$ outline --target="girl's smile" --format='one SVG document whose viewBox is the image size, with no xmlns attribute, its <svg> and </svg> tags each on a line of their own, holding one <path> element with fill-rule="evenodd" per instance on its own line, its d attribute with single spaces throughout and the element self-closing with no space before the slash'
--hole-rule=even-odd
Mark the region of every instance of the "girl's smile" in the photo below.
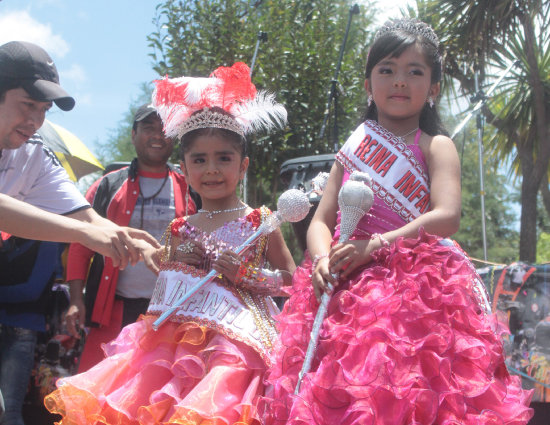
<svg viewBox="0 0 550 425">
<path fill-rule="evenodd" d="M 184 161 L 181 165 L 183 171 L 189 184 L 201 197 L 203 208 L 210 210 L 230 208 L 236 206 L 237 200 L 236 189 L 248 166 L 248 157 L 244 157 L 235 144 L 218 135 L 203 135 L 196 138 L 184 156 Z"/>
</svg>

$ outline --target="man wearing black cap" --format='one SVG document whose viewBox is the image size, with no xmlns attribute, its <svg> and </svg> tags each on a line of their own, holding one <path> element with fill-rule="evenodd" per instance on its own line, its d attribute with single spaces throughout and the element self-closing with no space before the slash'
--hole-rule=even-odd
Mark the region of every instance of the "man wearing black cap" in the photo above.
<svg viewBox="0 0 550 425">
<path fill-rule="evenodd" d="M 156 245 L 155 240 L 145 232 L 117 226 L 96 214 L 69 178 L 53 153 L 42 144 L 42 139 L 34 132 L 43 125 L 46 113 L 54 103 L 64 111 L 74 108 L 75 100 L 61 88 L 56 68 L 50 56 L 41 48 L 31 43 L 14 41 L 0 46 L 0 230 L 15 235 L 28 238 L 61 242 L 79 242 L 113 259 L 116 266 L 125 267 L 130 259 L 133 264 L 139 260 L 139 250 L 133 238 L 140 238 Z M 45 211 L 65 215 L 57 218 L 30 206 L 32 205 Z M 64 217 L 69 217 L 81 221 L 76 222 Z M 17 199 L 31 205 L 21 204 Z"/>
<path fill-rule="evenodd" d="M 161 120 L 152 105 L 143 105 L 135 112 L 132 133 L 132 140 L 137 156 L 129 166 L 107 174 L 94 183 L 85 196 L 99 214 L 120 225 L 144 229 L 160 240 L 170 222 L 175 218 L 196 212 L 195 205 L 188 195 L 187 184 L 183 175 L 178 172 L 167 162 L 173 150 L 173 140 L 165 137 Z M 102 344 L 108 342 L 117 336 L 122 327 L 137 320 L 140 314 L 145 313 L 157 279 L 141 262 L 119 272 L 108 259 L 103 265 L 102 257 L 95 256 L 85 286 L 84 284 L 93 252 L 79 244 L 71 244 L 68 257 L 67 280 L 70 286 L 71 302 L 66 318 L 68 330 L 77 336 L 77 323 L 81 328 L 85 324 L 93 326 L 88 334 L 80 361 L 79 372 L 85 371 L 103 359 Z M 85 303 L 83 297 L 84 285 L 86 289 Z"/>
<path fill-rule="evenodd" d="M 145 231 L 120 227 L 97 214 L 71 181 L 53 153 L 43 145 L 40 137 L 34 133 L 42 126 L 46 113 L 54 103 L 63 110 L 71 110 L 76 102 L 60 86 L 56 67 L 48 54 L 38 46 L 24 42 L 10 42 L 0 46 L 0 230 L 20 237 L 58 242 L 79 242 L 109 258 L 114 267 L 126 267 L 129 261 L 133 264 L 139 260 L 140 254 L 138 237 L 158 246 L 158 242 Z M 8 265 L 0 267 L 0 284 L 4 285 L 0 303 L 0 389 L 4 397 L 5 412 L 0 424 L 23 425 L 21 410 L 33 364 L 38 322 L 30 322 L 30 313 L 23 309 L 19 295 L 35 289 L 36 285 L 19 289 L 19 285 L 7 283 L 12 269 L 10 261 L 12 251 L 6 252 L 7 244 L 0 252 L 2 263 Z M 5 291 L 15 296 L 6 296 Z M 46 282 L 50 277 L 43 276 Z"/>
</svg>

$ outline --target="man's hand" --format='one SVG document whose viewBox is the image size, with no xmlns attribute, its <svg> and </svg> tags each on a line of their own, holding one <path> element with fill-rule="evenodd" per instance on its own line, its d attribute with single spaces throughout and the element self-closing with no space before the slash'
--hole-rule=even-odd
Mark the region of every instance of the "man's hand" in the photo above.
<svg viewBox="0 0 550 425">
<path fill-rule="evenodd" d="M 92 250 L 111 258 L 114 266 L 123 269 L 127 266 L 129 262 L 133 265 L 140 260 L 143 243 L 147 243 L 154 248 L 160 248 L 160 244 L 150 235 L 146 232 L 141 230 L 124 227 L 120 227 L 113 224 L 112 226 L 99 226 L 91 224 L 83 224 L 83 228 L 81 232 L 81 237 L 78 242 Z"/>
<path fill-rule="evenodd" d="M 65 318 L 67 330 L 70 335 L 76 338 L 80 338 L 80 330 L 84 329 L 86 312 L 83 298 L 82 289 L 84 285 L 84 281 L 80 280 L 73 280 L 68 282 L 70 294 L 70 304 L 68 310 L 65 315 Z"/>
<path fill-rule="evenodd" d="M 103 255 L 111 258 L 114 266 L 123 269 L 130 263 L 133 265 L 140 261 L 142 246 L 139 240 L 147 242 L 155 248 L 160 248 L 160 244 L 155 238 L 145 231 L 128 227 L 122 227 L 100 216 L 93 209 L 89 208 L 70 215 L 70 217 L 82 221 L 84 225 L 87 223 L 89 227 L 81 232 L 81 238 L 78 242 L 95 251 Z"/>
<path fill-rule="evenodd" d="M 133 240 L 140 252 L 140 256 L 149 270 L 158 275 L 159 271 L 161 258 L 165 247 L 162 246 L 158 248 L 155 247 L 143 240 L 137 239 Z"/>
</svg>

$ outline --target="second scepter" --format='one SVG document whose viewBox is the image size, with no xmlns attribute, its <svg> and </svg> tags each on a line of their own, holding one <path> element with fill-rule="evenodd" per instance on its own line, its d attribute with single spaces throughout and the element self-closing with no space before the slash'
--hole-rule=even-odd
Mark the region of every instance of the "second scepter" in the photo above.
<svg viewBox="0 0 550 425">
<path fill-rule="evenodd" d="M 341 243 L 346 242 L 350 238 L 356 227 L 360 219 L 366 214 L 373 204 L 374 196 L 370 187 L 371 179 L 367 173 L 354 171 L 347 182 L 341 187 L 338 197 L 338 203 L 340 208 L 341 214 L 340 234 L 339 241 Z M 329 290 L 322 295 L 320 304 L 313 323 L 310 339 L 302 368 L 299 373 L 298 380 L 295 390 L 295 394 L 299 393 L 300 386 L 304 376 L 309 372 L 316 349 L 322 323 L 326 315 L 329 302 L 334 288 L 329 284 Z"/>
</svg>

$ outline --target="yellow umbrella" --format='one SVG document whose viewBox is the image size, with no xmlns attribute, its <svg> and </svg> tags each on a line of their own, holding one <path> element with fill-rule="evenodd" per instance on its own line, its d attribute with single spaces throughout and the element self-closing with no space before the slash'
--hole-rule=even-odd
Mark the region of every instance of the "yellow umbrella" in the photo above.
<svg viewBox="0 0 550 425">
<path fill-rule="evenodd" d="M 76 181 L 86 174 L 105 169 L 102 165 L 92 153 L 80 139 L 69 131 L 62 127 L 45 119 L 44 125 L 37 131 L 42 137 L 45 145 L 49 147 L 55 154 L 73 181 Z"/>
</svg>

